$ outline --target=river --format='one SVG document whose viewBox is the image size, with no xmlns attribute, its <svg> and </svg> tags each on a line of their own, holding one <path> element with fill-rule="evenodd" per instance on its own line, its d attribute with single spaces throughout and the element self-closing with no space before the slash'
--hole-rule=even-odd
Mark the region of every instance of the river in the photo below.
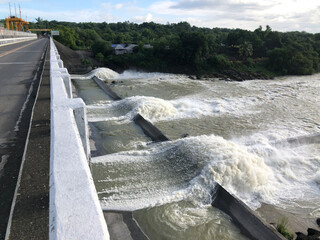
<svg viewBox="0 0 320 240">
<path fill-rule="evenodd" d="M 277 206 L 309 218 L 320 217 L 320 141 L 308 141 L 309 137 L 320 133 L 320 75 L 278 78 L 274 80 L 257 80 L 241 82 L 227 82 L 214 79 L 194 80 L 182 75 L 126 71 L 121 74 L 112 73 L 109 69 L 101 69 L 100 76 L 106 80 L 111 88 L 123 99 L 119 101 L 113 101 L 106 96 L 91 79 L 77 79 L 73 81 L 77 94 L 87 103 L 88 117 L 91 131 L 93 160 L 92 171 L 99 198 L 104 209 L 117 210 L 132 210 L 134 218 L 150 239 L 245 239 L 231 222 L 229 216 L 210 206 L 211 198 L 210 193 L 216 181 L 248 205 L 251 209 L 256 209 L 263 203 Z M 171 141 L 153 144 L 131 120 L 138 112 L 163 132 Z M 286 141 L 297 137 L 304 140 L 299 143 Z"/>
</svg>

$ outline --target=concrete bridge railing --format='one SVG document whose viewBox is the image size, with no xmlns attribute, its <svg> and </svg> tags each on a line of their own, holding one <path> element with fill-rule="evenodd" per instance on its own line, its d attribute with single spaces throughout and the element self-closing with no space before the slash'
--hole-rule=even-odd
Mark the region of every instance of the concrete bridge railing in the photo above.
<svg viewBox="0 0 320 240">
<path fill-rule="evenodd" d="M 52 39 L 50 41 L 50 70 L 51 92 L 51 142 L 50 165 L 50 198 L 49 221 L 50 226 L 49 233 L 49 239 L 109 239 L 109 234 L 89 167 L 90 151 L 88 136 L 88 129 L 86 115 L 86 107 L 81 98 L 72 98 L 72 92 L 70 76 L 65 68 Z"/>
<path fill-rule="evenodd" d="M 37 35 L 33 33 L 27 32 L 18 31 L 10 30 L 0 27 L 0 39 L 13 38 L 31 37 L 36 37 Z"/>
<path fill-rule="evenodd" d="M 3 45 L 10 44 L 18 42 L 28 41 L 30 40 L 37 39 L 37 35 L 32 33 L 26 32 L 17 31 L 9 30 L 0 27 L 0 46 Z"/>
</svg>

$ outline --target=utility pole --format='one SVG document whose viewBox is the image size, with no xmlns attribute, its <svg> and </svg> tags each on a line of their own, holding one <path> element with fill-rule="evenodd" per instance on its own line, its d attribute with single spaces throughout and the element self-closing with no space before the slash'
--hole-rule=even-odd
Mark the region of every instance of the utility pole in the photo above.
<svg viewBox="0 0 320 240">
<path fill-rule="evenodd" d="M 13 16 L 12 15 L 11 10 L 11 5 L 9 1 L 9 8 L 10 16 L 9 17 Z"/>
<path fill-rule="evenodd" d="M 17 8 L 16 10 L 16 4 L 14 2 L 15 13 L 15 17 L 17 17 L 17 10 L 16 12 Z"/>
</svg>

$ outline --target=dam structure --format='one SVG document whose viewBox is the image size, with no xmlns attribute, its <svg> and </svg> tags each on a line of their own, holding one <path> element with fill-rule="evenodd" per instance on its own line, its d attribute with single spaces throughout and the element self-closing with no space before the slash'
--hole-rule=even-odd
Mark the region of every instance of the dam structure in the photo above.
<svg viewBox="0 0 320 240">
<path fill-rule="evenodd" d="M 0 183 L 9 189 L 7 195 L 12 195 L 11 200 L 7 205 L 7 221 L 3 235 L 4 239 L 111 239 L 150 239 L 139 222 L 147 222 L 150 213 L 159 211 L 152 207 L 175 208 L 173 212 L 178 214 L 182 211 L 179 205 L 175 205 L 170 202 L 159 202 L 156 195 L 165 192 L 165 201 L 169 198 L 160 183 L 177 192 L 173 185 L 179 183 L 178 187 L 191 185 L 199 179 L 193 176 L 200 176 L 205 179 L 203 173 L 207 166 L 198 159 L 193 159 L 192 144 L 188 144 L 188 134 L 184 132 L 175 133 L 178 137 L 166 135 L 165 121 L 153 123 L 150 116 L 145 117 L 141 111 L 146 110 L 155 111 L 148 105 L 143 105 L 142 110 L 126 112 L 128 108 L 135 108 L 135 103 L 141 100 L 139 96 L 123 98 L 124 94 L 117 92 L 115 88 L 105 82 L 98 76 L 89 74 L 84 78 L 91 87 L 98 88 L 103 94 L 98 104 L 88 105 L 81 95 L 74 97 L 77 86 L 81 81 L 81 76 L 71 76 L 65 66 L 52 38 L 36 39 L 36 35 L 20 36 L 20 42 L 16 42 L 17 37 L 11 32 L 3 32 L 1 36 L 12 36 L 2 43 L 0 38 L 0 59 L 7 60 L 0 65 L 25 65 L 27 61 L 18 61 L 19 55 L 8 59 L 14 52 L 18 53 L 22 49 L 37 53 L 37 57 L 28 66 L 36 62 L 36 67 L 33 71 L 37 73 L 31 80 L 21 80 L 20 85 L 27 82 L 28 92 L 25 103 L 19 101 L 23 113 L 15 117 L 17 124 L 9 127 L 16 129 L 11 133 L 4 132 L 2 146 L 8 146 L 1 153 Z M 267 223 L 241 199 L 218 183 L 209 181 L 210 202 L 201 210 L 220 214 L 223 223 L 242 239 L 266 240 L 271 239 L 286 239 Z M 135 139 L 134 147 L 120 144 L 124 150 L 105 149 L 109 156 L 100 149 L 93 149 L 92 136 L 111 138 L 123 134 L 129 134 L 123 138 L 132 138 L 136 132 L 139 138 Z M 105 108 L 106 99 L 110 112 L 117 112 L 116 117 L 128 127 L 121 132 L 119 125 L 110 126 L 115 130 L 111 133 L 102 130 L 97 133 L 99 118 L 94 118 L 94 112 Z M 135 186 L 127 184 L 126 174 L 139 175 L 140 168 L 149 170 L 148 177 L 160 186 L 147 186 L 147 193 Z M 191 141 L 197 141 L 215 139 L 222 146 L 227 145 L 226 149 L 236 147 L 238 152 L 225 154 L 246 156 L 247 152 L 235 144 L 215 136 L 191 137 Z M 318 144 L 318 134 L 307 137 L 298 138 L 292 137 L 287 141 L 275 140 L 273 145 L 294 144 Z M 147 205 L 149 200 L 146 196 L 144 203 L 137 197 L 131 204 L 131 209 L 120 205 L 130 201 L 131 188 L 142 195 L 155 194 L 156 204 Z M 114 184 L 112 176 L 105 179 L 92 173 L 101 173 L 96 168 L 104 165 L 121 184 L 110 189 L 104 189 L 104 183 Z M 190 174 L 192 181 L 188 179 L 181 183 L 169 175 L 168 182 L 161 182 L 162 169 L 166 169 L 173 175 Z M 4 181 L 10 169 L 16 169 L 16 176 L 11 177 L 14 181 L 8 183 Z M 188 210 L 201 222 L 202 216 L 197 214 L 188 203 L 183 202 Z M 119 168 L 117 164 L 130 166 L 119 176 L 113 173 Z M 134 179 L 133 184 L 138 183 L 144 187 L 147 181 L 143 178 L 139 180 Z M 178 192 L 177 198 L 171 201 L 185 200 L 182 196 L 186 191 Z M 20 159 L 13 167 L 9 160 L 13 157 Z M 251 158 L 248 164 L 255 163 L 259 160 L 248 153 Z M 156 156 L 156 166 L 151 166 L 152 153 Z M 179 163 L 174 164 L 175 157 L 188 167 L 182 168 Z M 192 155 L 186 164 L 182 159 L 188 154 Z M 164 101 L 156 100 L 157 107 L 163 107 Z M 124 201 L 117 194 L 121 191 L 125 192 Z M 195 195 L 204 194 L 197 187 Z M 148 210 L 139 212 L 141 205 Z M 130 158 L 138 159 L 137 163 L 131 162 Z M 125 101 L 129 101 L 128 106 L 122 106 Z M 120 115 L 125 111 L 125 119 Z M 134 133 L 129 128 L 134 125 Z M 153 229 L 154 233 L 163 230 Z M 112 203 L 108 208 L 108 199 Z M 184 126 L 182 120 L 178 125 Z M 219 218 L 212 221 L 221 222 Z M 214 154 L 221 152 L 215 149 Z M 159 214 L 164 215 L 167 209 Z M 99 142 L 94 147 L 99 148 Z M 182 104 L 183 111 L 186 106 Z M 242 166 L 247 164 L 238 163 Z M 131 164 L 135 167 L 130 169 Z"/>
<path fill-rule="evenodd" d="M 265 222 L 261 219 L 247 206 L 243 202 L 232 195 L 225 190 L 220 184 L 216 183 L 212 190 L 213 199 L 212 206 L 216 207 L 224 212 L 230 216 L 235 224 L 239 227 L 243 234 L 247 236 L 250 239 L 259 239 L 263 240 L 274 239 L 285 239 L 283 236 L 273 229 Z M 150 122 L 145 119 L 139 113 L 133 117 L 133 121 L 143 130 L 143 132 L 155 142 L 170 141 L 165 135 Z M 94 76 L 92 79 L 96 82 L 99 87 L 111 98 L 116 101 L 122 100 L 121 98 L 100 80 L 98 77 Z"/>
</svg>

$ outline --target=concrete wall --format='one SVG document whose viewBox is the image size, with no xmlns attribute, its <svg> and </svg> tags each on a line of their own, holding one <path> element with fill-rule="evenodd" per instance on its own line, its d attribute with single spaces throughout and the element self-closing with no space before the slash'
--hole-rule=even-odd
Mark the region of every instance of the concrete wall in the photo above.
<svg viewBox="0 0 320 240">
<path fill-rule="evenodd" d="M 217 184 L 215 188 L 212 193 L 214 198 L 212 204 L 215 207 L 221 210 L 227 214 L 231 217 L 236 226 L 238 226 L 242 233 L 250 239 L 255 240 L 287 240 L 283 236 L 274 229 L 271 228 L 270 225 L 265 222 L 257 216 L 255 212 L 245 205 L 242 201 L 228 193 L 221 185 Z"/>
<path fill-rule="evenodd" d="M 31 37 L 36 37 L 37 35 L 33 33 L 28 32 L 24 32 L 20 31 L 9 30 L 5 28 L 0 27 L 0 39 L 13 38 Z"/>
<path fill-rule="evenodd" d="M 86 117 L 86 107 L 81 98 L 72 99 L 70 77 L 67 70 L 65 69 L 55 46 L 51 38 L 50 43 L 50 70 L 51 92 L 51 142 L 50 165 L 50 190 L 49 237 L 51 240 L 58 239 L 109 239 L 109 235 L 107 227 L 93 181 L 88 162 L 90 158 L 90 151 L 88 139 L 88 129 Z"/>
<path fill-rule="evenodd" d="M 32 40 L 37 39 L 37 36 L 32 36 L 34 37 L 26 37 L 16 38 L 12 38 L 0 39 L 0 46 L 5 45 L 11 44 L 19 42 L 29 41 Z"/>
</svg>

